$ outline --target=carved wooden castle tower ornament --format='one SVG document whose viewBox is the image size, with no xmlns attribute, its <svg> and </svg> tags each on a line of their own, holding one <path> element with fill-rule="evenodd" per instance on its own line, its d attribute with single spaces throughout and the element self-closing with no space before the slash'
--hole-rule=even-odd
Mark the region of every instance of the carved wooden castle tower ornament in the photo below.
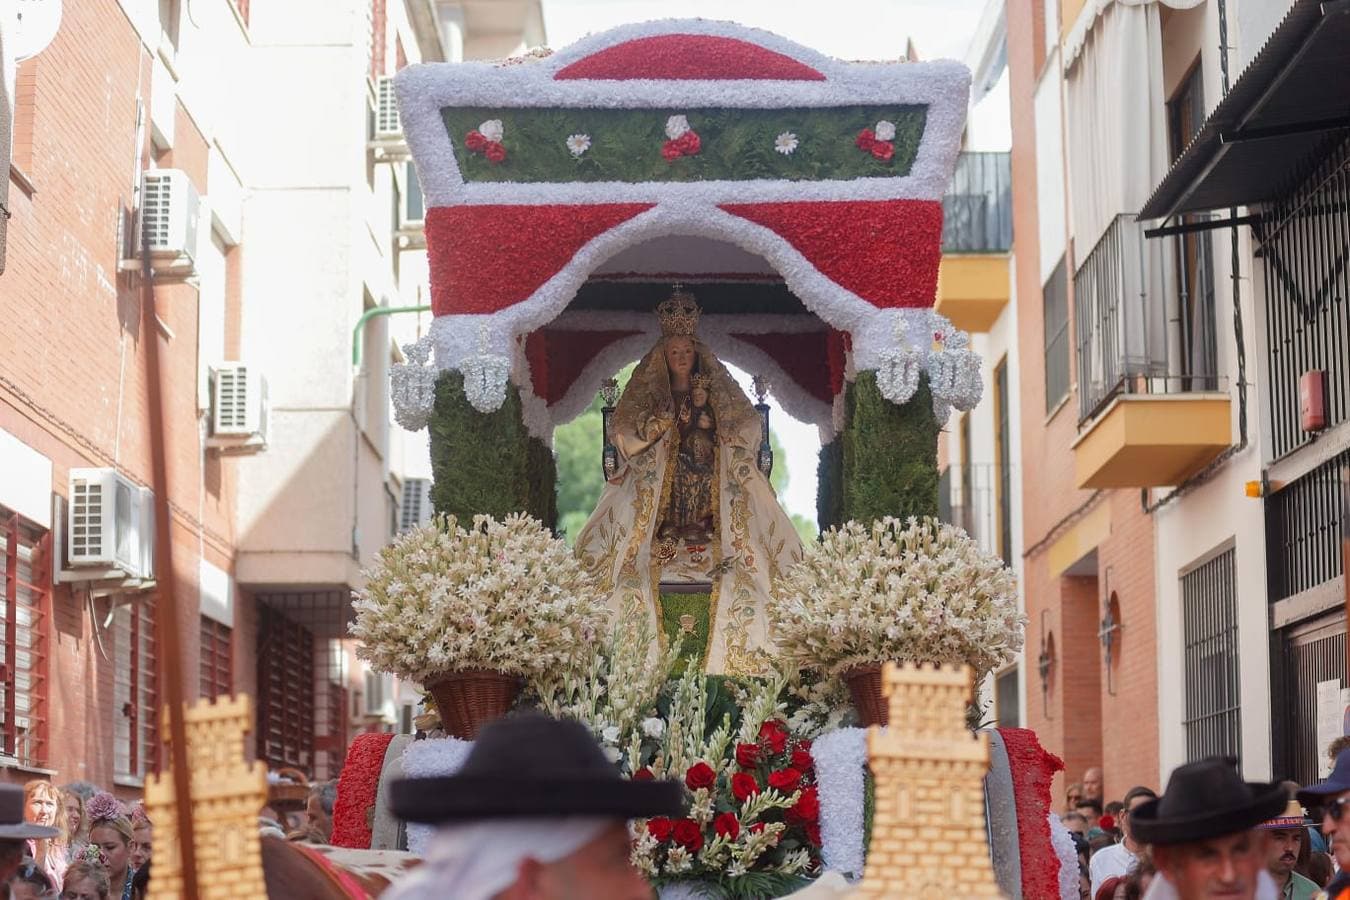
<svg viewBox="0 0 1350 900">
<path fill-rule="evenodd" d="M 200 898 L 266 898 L 257 815 L 267 800 L 266 766 L 261 761 L 245 762 L 243 738 L 251 729 L 253 714 L 250 698 L 243 694 L 213 702 L 203 700 L 186 709 L 187 755 L 191 780 L 192 817 L 197 880 Z M 176 840 L 171 839 L 157 845 L 149 896 L 153 900 L 183 897 L 182 859 Z M 147 813 L 161 834 L 177 835 L 173 780 L 167 775 L 147 777 L 145 796 Z"/>
<path fill-rule="evenodd" d="M 995 880 L 987 844 L 983 780 L 989 764 L 988 736 L 969 732 L 966 726 L 966 709 L 972 695 L 972 673 L 969 667 L 939 667 L 887 664 L 883 670 L 883 691 L 889 699 L 890 728 L 870 728 L 868 738 L 870 764 L 875 780 L 875 818 L 863 880 L 854 896 L 936 900 L 1003 897 Z"/>
</svg>

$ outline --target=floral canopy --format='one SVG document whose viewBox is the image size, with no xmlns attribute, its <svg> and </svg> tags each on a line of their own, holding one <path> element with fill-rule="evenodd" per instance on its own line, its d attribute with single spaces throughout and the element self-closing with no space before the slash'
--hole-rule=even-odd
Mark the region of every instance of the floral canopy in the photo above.
<svg viewBox="0 0 1350 900">
<path fill-rule="evenodd" d="M 403 127 L 428 205 L 425 224 L 435 319 L 428 338 L 409 354 L 415 365 L 395 375 L 401 423 L 413 428 L 425 424 L 436 370 L 460 370 L 470 402 L 484 413 L 502 405 L 508 379 L 522 391 L 529 430 L 541 437 L 588 406 L 601 381 L 647 350 L 659 332 L 650 310 L 676 280 L 685 282 L 705 306 L 701 336 L 724 360 L 769 378 L 775 396 L 790 414 L 833 431 L 835 400 L 855 371 L 872 370 L 888 400 L 905 403 L 927 373 L 939 417 L 980 399 L 979 362 L 964 336 L 932 310 L 941 251 L 942 199 L 960 146 L 970 75 L 958 62 L 842 63 L 760 30 L 707 20 L 666 20 L 619 28 L 589 37 L 562 51 L 502 62 L 416 65 L 399 72 L 396 87 Z M 434 348 L 434 368 L 422 365 Z"/>
</svg>

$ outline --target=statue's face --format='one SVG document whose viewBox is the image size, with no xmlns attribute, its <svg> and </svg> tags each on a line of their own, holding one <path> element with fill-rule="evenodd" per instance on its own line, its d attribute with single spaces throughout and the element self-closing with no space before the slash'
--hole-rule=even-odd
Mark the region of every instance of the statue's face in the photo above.
<svg viewBox="0 0 1350 900">
<path fill-rule="evenodd" d="M 693 340 L 687 337 L 678 336 L 667 339 L 665 345 L 665 357 L 668 369 L 672 375 L 687 376 L 692 372 L 695 359 L 695 352 Z"/>
</svg>

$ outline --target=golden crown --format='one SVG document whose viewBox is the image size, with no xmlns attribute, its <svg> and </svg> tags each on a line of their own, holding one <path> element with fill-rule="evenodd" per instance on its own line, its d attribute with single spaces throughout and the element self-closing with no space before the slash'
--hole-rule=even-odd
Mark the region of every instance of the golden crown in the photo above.
<svg viewBox="0 0 1350 900">
<path fill-rule="evenodd" d="M 691 387 L 706 390 L 711 390 L 713 380 L 711 375 L 700 373 L 696 373 L 691 376 Z"/>
<path fill-rule="evenodd" d="M 657 306 L 656 313 L 660 321 L 662 330 L 664 336 L 693 336 L 696 330 L 701 311 L 692 294 L 683 289 L 678 283 L 669 298 Z"/>
</svg>

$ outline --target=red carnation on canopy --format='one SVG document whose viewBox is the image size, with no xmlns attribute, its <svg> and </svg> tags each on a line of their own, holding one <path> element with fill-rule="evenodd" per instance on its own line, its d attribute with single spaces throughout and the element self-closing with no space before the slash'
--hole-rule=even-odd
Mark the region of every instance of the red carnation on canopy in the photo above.
<svg viewBox="0 0 1350 900">
<path fill-rule="evenodd" d="M 465 148 L 472 152 L 482 152 L 486 149 L 488 142 L 485 136 L 477 130 L 471 130 L 466 134 L 464 142 Z"/>
<path fill-rule="evenodd" d="M 734 812 L 726 812 L 717 816 L 714 821 L 714 829 L 717 834 L 734 841 L 739 836 L 740 830 L 740 823 Z"/>
<path fill-rule="evenodd" d="M 662 147 L 661 153 L 663 157 L 668 162 L 672 162 L 684 154 L 678 145 L 678 141 L 672 140 L 667 140 Z"/>
<path fill-rule="evenodd" d="M 733 796 L 740 802 L 744 802 L 749 797 L 759 793 L 761 789 L 754 775 L 743 772 L 733 774 L 731 781 L 731 788 Z"/>
<path fill-rule="evenodd" d="M 870 148 L 871 154 L 877 159 L 883 161 L 891 161 L 894 150 L 892 142 L 875 141 Z"/>
<path fill-rule="evenodd" d="M 786 748 L 788 733 L 786 726 L 777 720 L 769 720 L 762 724 L 759 731 L 759 739 L 765 741 L 769 746 L 773 753 L 778 754 L 783 753 Z"/>
<path fill-rule="evenodd" d="M 800 783 L 801 779 L 801 773 L 792 767 L 772 772 L 768 776 L 769 786 L 785 794 L 795 791 Z"/>
<path fill-rule="evenodd" d="M 698 823 L 691 819 L 684 818 L 675 822 L 673 826 L 672 835 L 675 843 L 685 848 L 692 853 L 701 849 L 704 843 L 703 833 Z"/>
<path fill-rule="evenodd" d="M 698 134 L 692 130 L 688 130 L 680 138 L 676 139 L 676 143 L 681 152 L 687 155 L 694 155 L 699 153 L 701 149 L 701 140 Z"/>
<path fill-rule="evenodd" d="M 818 821 L 820 808 L 817 788 L 813 786 L 802 791 L 798 801 L 795 805 L 787 810 L 786 815 L 787 820 L 793 824 L 801 824 L 814 823 Z"/>
<path fill-rule="evenodd" d="M 739 743 L 736 747 L 735 755 L 737 763 L 744 768 L 753 768 L 758 764 L 759 758 L 759 748 L 757 744 L 751 743 Z"/>
<path fill-rule="evenodd" d="M 504 145 L 499 142 L 489 142 L 484 152 L 487 159 L 494 163 L 499 163 L 505 160 L 507 153 Z"/>
<path fill-rule="evenodd" d="M 655 780 L 654 774 L 649 767 L 642 767 L 632 774 L 632 781 L 651 781 Z"/>
<path fill-rule="evenodd" d="M 672 836 L 673 826 L 672 820 L 666 817 L 655 817 L 647 821 L 646 828 L 649 834 L 659 842 L 665 842 Z"/>
<path fill-rule="evenodd" d="M 692 790 L 697 790 L 703 788 L 712 788 L 716 782 L 716 773 L 706 762 L 699 762 L 688 769 L 685 779 L 687 786 Z"/>
<path fill-rule="evenodd" d="M 871 153 L 872 148 L 876 141 L 874 131 L 870 128 L 865 128 L 860 131 L 855 140 L 856 146 L 860 149 Z"/>
</svg>

